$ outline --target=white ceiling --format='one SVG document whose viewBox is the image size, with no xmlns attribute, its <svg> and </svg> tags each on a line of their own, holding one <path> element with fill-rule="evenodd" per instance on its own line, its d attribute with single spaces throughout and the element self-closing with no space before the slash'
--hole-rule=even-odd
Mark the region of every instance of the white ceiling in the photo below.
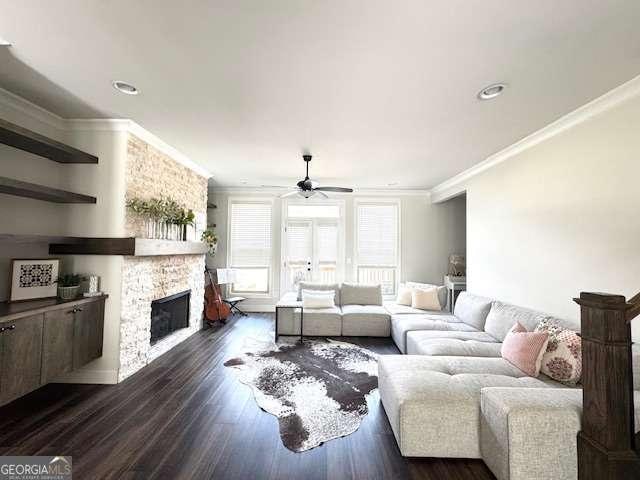
<svg viewBox="0 0 640 480">
<path fill-rule="evenodd" d="M 217 185 L 290 185 L 303 176 L 304 166 L 299 154 L 306 148 L 314 154 L 310 176 L 324 184 L 379 188 L 395 182 L 399 188 L 429 188 L 458 173 L 640 73 L 640 2 L 636 0 L 482 0 L 401 1 L 355 0 L 238 0 L 220 1 L 130 0 L 0 1 L 0 36 L 14 45 L 0 50 L 0 85 L 64 117 L 104 117 L 131 118 L 211 171 Z M 483 87 L 499 80 L 509 83 L 509 90 L 495 101 L 479 102 L 474 95 Z M 130 81 L 142 91 L 137 97 L 121 95 L 110 86 L 114 79 Z"/>
</svg>

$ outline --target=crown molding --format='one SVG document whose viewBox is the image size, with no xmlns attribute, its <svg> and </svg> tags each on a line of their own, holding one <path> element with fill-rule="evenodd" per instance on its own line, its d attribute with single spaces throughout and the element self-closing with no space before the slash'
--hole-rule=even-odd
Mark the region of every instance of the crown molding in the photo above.
<svg viewBox="0 0 640 480">
<path fill-rule="evenodd" d="M 0 88 L 0 104 L 4 105 L 25 115 L 40 122 L 57 129 L 64 130 L 65 124 L 65 119 L 7 90 Z"/>
<path fill-rule="evenodd" d="M 472 178 L 501 163 L 535 146 L 623 103 L 635 97 L 640 95 L 640 75 L 634 78 L 571 112 L 561 117 L 557 120 L 506 148 L 490 156 L 483 161 L 432 188 L 430 191 L 433 202 L 441 202 L 459 195 L 465 191 L 467 182 Z"/>
<path fill-rule="evenodd" d="M 363 196 L 385 197 L 388 196 L 417 196 L 430 198 L 430 194 L 429 190 L 415 189 L 373 189 L 365 188 L 359 189 L 355 188 L 353 193 L 325 192 L 332 197 Z M 210 194 L 245 195 L 268 195 L 277 196 L 292 191 L 292 188 L 282 187 L 265 187 L 255 186 L 257 187 L 244 186 L 240 187 L 236 186 L 218 186 L 214 185 L 209 187 Z"/>
<path fill-rule="evenodd" d="M 95 131 L 128 132 L 132 134 L 161 151 L 182 165 L 207 178 L 211 178 L 211 173 L 206 169 L 195 163 L 188 157 L 135 122 L 129 119 L 66 119 L 55 114 L 23 98 L 4 89 L 0 88 L 0 103 L 27 116 L 63 132 L 68 131 Z"/>
</svg>

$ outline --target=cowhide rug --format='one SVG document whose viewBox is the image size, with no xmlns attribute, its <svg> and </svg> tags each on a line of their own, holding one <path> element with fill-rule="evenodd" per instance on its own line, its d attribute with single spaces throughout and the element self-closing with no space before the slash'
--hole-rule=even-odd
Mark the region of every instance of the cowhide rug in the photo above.
<svg viewBox="0 0 640 480">
<path fill-rule="evenodd" d="M 378 387 L 377 354 L 358 346 L 338 341 L 304 340 L 303 342 L 274 344 L 273 342 L 256 344 L 252 351 L 225 362 L 225 366 L 234 368 L 240 381 L 251 387 L 257 403 L 262 409 L 278 418 L 280 434 L 284 445 L 292 451 L 301 452 L 315 447 L 326 441 L 351 434 L 357 430 L 368 411 L 366 397 Z"/>
</svg>

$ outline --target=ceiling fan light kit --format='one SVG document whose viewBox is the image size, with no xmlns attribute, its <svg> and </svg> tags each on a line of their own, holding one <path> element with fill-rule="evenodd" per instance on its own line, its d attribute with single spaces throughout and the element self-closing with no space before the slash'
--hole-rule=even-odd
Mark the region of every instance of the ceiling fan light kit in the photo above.
<svg viewBox="0 0 640 480">
<path fill-rule="evenodd" d="M 307 199 L 316 195 L 326 199 L 328 197 L 324 192 L 349 193 L 353 192 L 353 188 L 337 187 L 321 187 L 317 182 L 313 181 L 309 178 L 309 164 L 312 159 L 312 155 L 304 153 L 303 158 L 306 164 L 306 174 L 305 178 L 296 184 L 296 189 L 281 196 L 281 198 L 285 198 L 297 195 Z"/>
</svg>

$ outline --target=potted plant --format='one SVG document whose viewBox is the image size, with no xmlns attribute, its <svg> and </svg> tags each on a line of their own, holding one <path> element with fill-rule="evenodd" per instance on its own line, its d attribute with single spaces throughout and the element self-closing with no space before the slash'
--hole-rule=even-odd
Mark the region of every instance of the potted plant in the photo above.
<svg viewBox="0 0 640 480">
<path fill-rule="evenodd" d="M 208 253 L 212 255 L 215 255 L 217 248 L 217 243 L 218 239 L 215 233 L 212 229 L 207 229 L 202 232 L 201 239 L 203 242 L 207 244 L 209 252 Z"/>
<path fill-rule="evenodd" d="M 181 209 L 177 222 L 180 230 L 179 235 L 179 239 L 185 241 L 187 240 L 187 228 L 189 225 L 194 226 L 195 224 L 195 216 L 194 212 L 190 209 L 186 211 L 183 209 Z"/>
<path fill-rule="evenodd" d="M 77 297 L 79 292 L 81 280 L 82 280 L 81 276 L 77 274 L 66 274 L 58 277 L 57 281 L 58 285 L 58 295 L 61 299 L 66 300 L 71 300 Z"/>
</svg>

